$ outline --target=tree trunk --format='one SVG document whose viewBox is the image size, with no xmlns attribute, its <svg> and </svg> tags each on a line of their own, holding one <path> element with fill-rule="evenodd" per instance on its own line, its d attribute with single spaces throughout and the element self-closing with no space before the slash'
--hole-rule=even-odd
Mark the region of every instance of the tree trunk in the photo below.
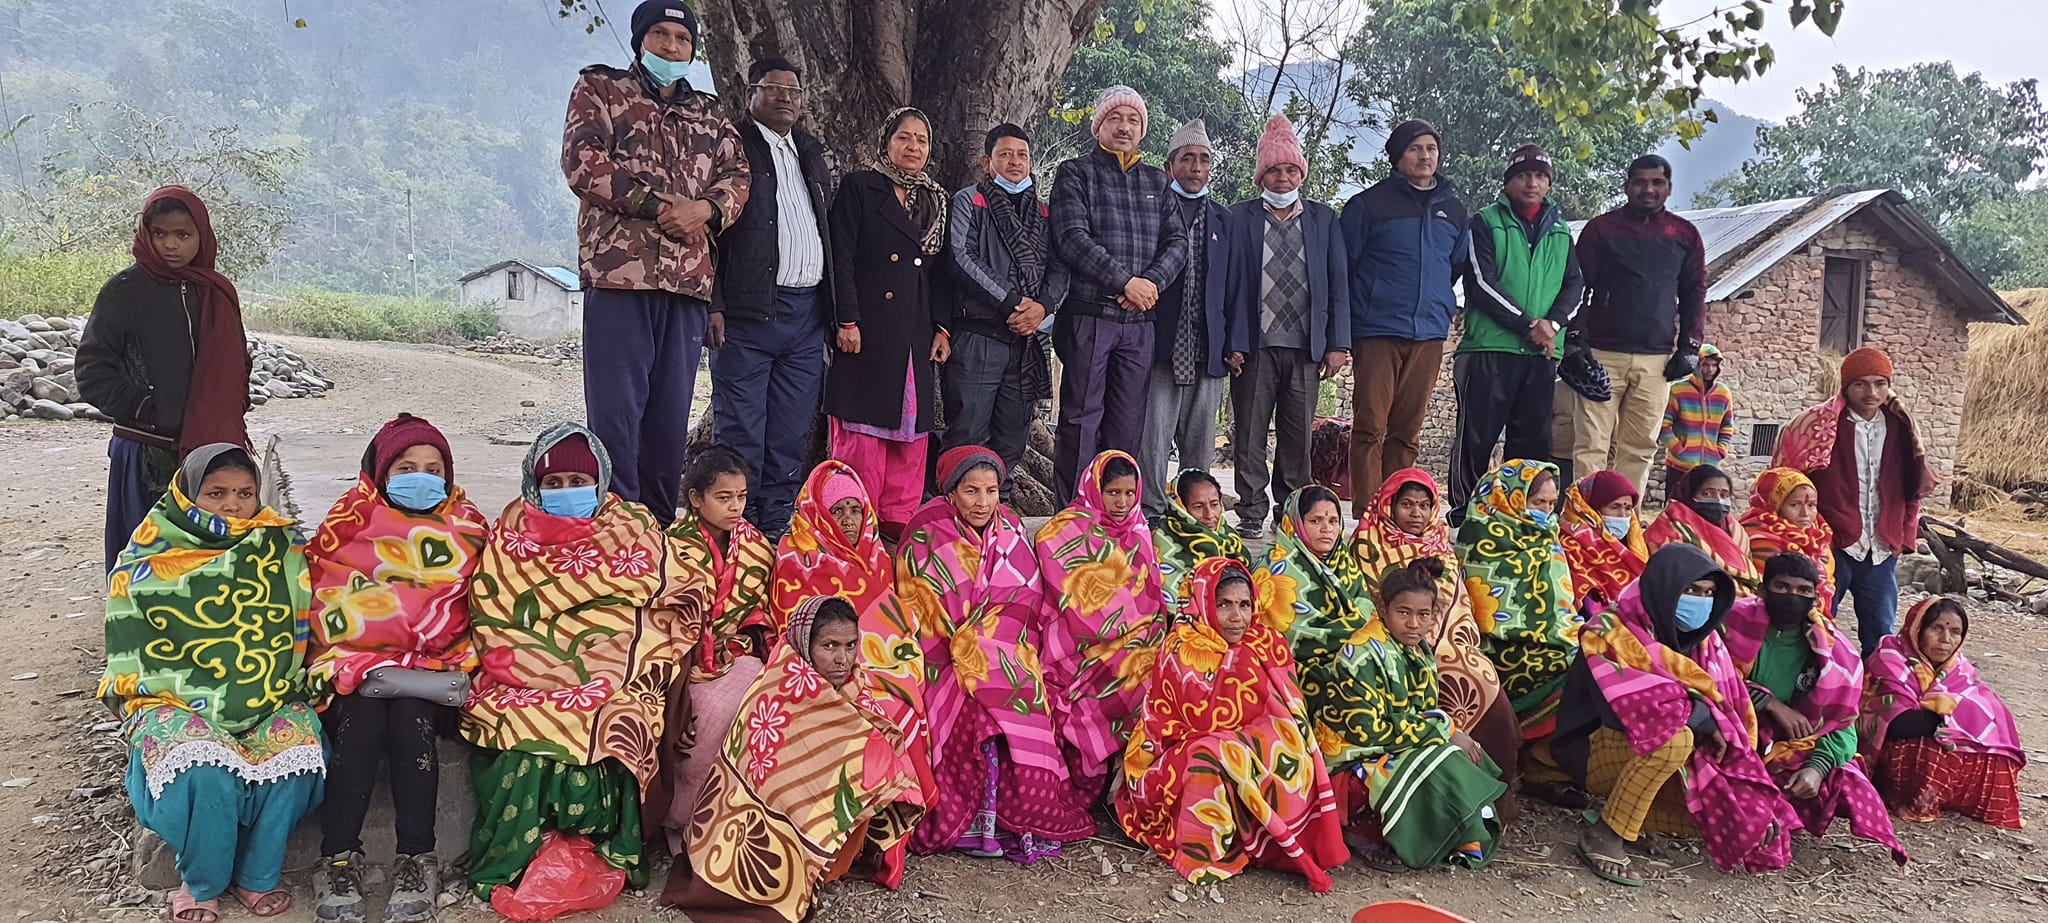
<svg viewBox="0 0 2048 923">
<path fill-rule="evenodd" d="M 705 0 L 702 5 L 708 51 L 716 80 L 735 109 L 744 106 L 744 73 L 758 59 L 781 56 L 799 67 L 808 92 L 804 106 L 804 124 L 824 141 L 842 174 L 875 158 L 883 119 L 896 107 L 910 105 L 925 111 L 933 122 L 932 176 L 947 188 L 959 188 L 975 177 L 985 131 L 1004 121 L 1027 124 L 1052 103 L 1053 92 L 1075 49 L 1091 31 L 1105 0 Z"/>
</svg>

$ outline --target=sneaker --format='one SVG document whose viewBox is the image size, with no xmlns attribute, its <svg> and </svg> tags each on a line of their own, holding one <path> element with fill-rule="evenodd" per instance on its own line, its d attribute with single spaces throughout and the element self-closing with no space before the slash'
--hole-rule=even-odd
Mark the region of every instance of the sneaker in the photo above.
<svg viewBox="0 0 2048 923">
<path fill-rule="evenodd" d="M 419 923 L 433 918 L 441 883 L 441 877 L 437 857 L 431 853 L 414 855 L 400 855 L 395 858 L 392 875 L 393 887 L 385 912 L 385 923 Z"/>
<path fill-rule="evenodd" d="M 1262 539 L 1265 533 L 1263 520 L 1251 520 L 1240 518 L 1237 527 L 1237 532 L 1242 539 L 1250 541 Z"/>
<path fill-rule="evenodd" d="M 366 915 L 362 893 L 363 854 L 358 850 L 322 858 L 314 873 L 314 919 L 320 923 L 364 923 Z"/>
</svg>

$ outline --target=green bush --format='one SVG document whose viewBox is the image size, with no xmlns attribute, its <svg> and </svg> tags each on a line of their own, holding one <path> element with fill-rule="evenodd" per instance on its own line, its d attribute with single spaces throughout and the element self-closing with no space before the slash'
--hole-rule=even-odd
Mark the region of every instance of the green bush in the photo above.
<svg viewBox="0 0 2048 923">
<path fill-rule="evenodd" d="M 245 305 L 245 321 L 250 328 L 259 331 L 347 340 L 377 340 L 451 344 L 487 337 L 499 331 L 497 314 L 491 307 L 465 307 L 443 300 L 347 294 L 304 288 L 279 301 Z"/>
<path fill-rule="evenodd" d="M 0 316 L 10 319 L 30 313 L 52 316 L 81 316 L 89 314 L 99 290 L 110 277 L 131 263 L 131 258 L 124 254 L 104 252 L 64 252 L 30 253 L 0 247 Z"/>
</svg>

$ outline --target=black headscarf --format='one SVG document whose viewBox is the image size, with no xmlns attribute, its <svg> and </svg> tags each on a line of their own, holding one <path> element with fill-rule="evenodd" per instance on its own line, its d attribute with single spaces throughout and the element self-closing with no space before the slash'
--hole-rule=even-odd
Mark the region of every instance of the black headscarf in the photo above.
<svg viewBox="0 0 2048 923">
<path fill-rule="evenodd" d="M 1653 634 L 1660 643 L 1676 651 L 1689 655 L 1702 639 L 1722 624 L 1736 597 L 1734 580 L 1705 553 L 1692 545 L 1674 542 L 1661 547 L 1650 557 L 1638 582 L 1642 604 L 1651 624 Z M 1713 609 L 1707 621 L 1701 628 L 1688 632 L 1680 632 L 1675 615 L 1678 600 L 1694 582 L 1703 579 L 1713 579 L 1716 585 Z"/>
</svg>

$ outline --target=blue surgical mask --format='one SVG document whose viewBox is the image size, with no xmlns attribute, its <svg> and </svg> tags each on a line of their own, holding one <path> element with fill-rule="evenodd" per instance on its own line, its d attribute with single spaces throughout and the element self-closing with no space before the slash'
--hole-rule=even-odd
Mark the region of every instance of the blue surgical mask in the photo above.
<svg viewBox="0 0 2048 923">
<path fill-rule="evenodd" d="M 670 61 L 655 54 L 650 50 L 643 49 L 640 58 L 641 66 L 658 86 L 666 88 L 690 75 L 693 61 Z"/>
<path fill-rule="evenodd" d="M 1194 200 L 1205 198 L 1208 196 L 1208 190 L 1206 186 L 1201 190 L 1196 192 L 1190 192 L 1181 187 L 1177 179 L 1170 184 L 1170 189 L 1177 195 L 1185 199 Z"/>
<path fill-rule="evenodd" d="M 1714 598 L 1686 594 L 1679 597 L 1675 609 L 1675 619 L 1679 627 L 1687 632 L 1699 630 L 1708 622 L 1715 602 Z"/>
<path fill-rule="evenodd" d="M 1292 207 L 1299 199 L 1301 192 L 1297 189 L 1282 193 L 1267 190 L 1262 192 L 1262 198 L 1267 205 L 1276 209 L 1286 209 Z"/>
<path fill-rule="evenodd" d="M 1531 521 L 1539 527 L 1548 527 L 1552 524 L 1553 514 L 1549 512 L 1533 509 L 1528 509 L 1526 512 Z"/>
<path fill-rule="evenodd" d="M 447 482 L 443 476 L 424 472 L 407 472 L 390 477 L 385 487 L 385 494 L 392 503 L 404 509 L 419 512 L 429 511 L 439 506 L 448 496 Z"/>
<path fill-rule="evenodd" d="M 1006 178 L 996 174 L 991 177 L 994 183 L 1007 192 L 1013 194 L 1021 194 L 1032 187 L 1035 178 L 1028 174 L 1023 180 L 1014 183 Z"/>
<path fill-rule="evenodd" d="M 541 509 L 551 515 L 570 518 L 590 518 L 596 511 L 600 500 L 597 486 L 593 485 L 547 489 L 540 489 Z"/>
<path fill-rule="evenodd" d="M 1626 538 L 1633 526 L 1633 518 L 1628 516 L 1602 516 L 1604 530 L 1612 537 L 1618 540 Z"/>
</svg>

